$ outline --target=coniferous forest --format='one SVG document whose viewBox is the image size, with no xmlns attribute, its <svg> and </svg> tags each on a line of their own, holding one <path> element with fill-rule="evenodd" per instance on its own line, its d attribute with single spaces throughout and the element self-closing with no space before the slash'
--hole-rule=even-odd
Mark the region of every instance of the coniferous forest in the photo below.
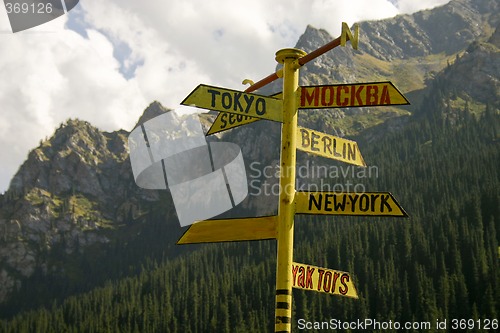
<svg viewBox="0 0 500 333">
<path fill-rule="evenodd" d="M 435 326 L 436 320 L 447 320 L 447 331 L 452 331 L 452 319 L 471 319 L 475 321 L 460 330 L 481 331 L 478 325 L 500 317 L 500 223 L 500 116 L 494 106 L 488 106 L 483 113 L 474 115 L 466 109 L 451 113 L 446 110 L 446 101 L 452 97 L 436 85 L 437 96 L 423 103 L 421 110 L 413 115 L 404 129 L 370 142 L 359 140 L 360 148 L 368 164 L 378 166 L 378 176 L 364 180 L 368 191 L 391 191 L 408 213 L 409 219 L 311 216 L 296 218 L 294 261 L 351 272 L 359 295 L 358 300 L 299 290 L 293 292 L 293 331 L 298 331 L 298 319 L 321 322 L 330 320 L 353 321 L 369 318 L 380 321 L 407 322 L 431 322 L 430 332 L 439 331 Z M 53 302 L 39 302 L 40 308 L 22 311 L 0 322 L 0 332 L 267 332 L 274 330 L 275 241 L 264 241 L 182 246 L 183 255 L 169 257 L 157 248 L 168 248 L 174 241 L 165 242 L 166 222 L 153 216 L 151 223 L 156 231 L 142 236 L 144 246 L 136 250 L 150 255 L 139 270 L 132 270 L 124 277 L 113 277 L 99 287 L 66 298 L 57 296 L 57 283 L 52 292 Z M 92 280 L 92 270 L 125 270 L 104 262 L 90 265 L 88 279 Z M 17 296 L 21 299 L 29 299 L 28 288 Z M 146 244 L 160 244 L 152 251 Z M 494 323 L 490 322 L 490 331 L 494 331 Z M 43 297 L 33 293 L 32 298 Z"/>
</svg>

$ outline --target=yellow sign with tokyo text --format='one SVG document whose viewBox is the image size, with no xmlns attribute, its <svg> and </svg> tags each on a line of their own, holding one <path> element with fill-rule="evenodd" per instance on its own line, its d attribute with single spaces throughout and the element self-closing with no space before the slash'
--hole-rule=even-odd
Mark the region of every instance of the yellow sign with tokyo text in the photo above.
<svg viewBox="0 0 500 333">
<path fill-rule="evenodd" d="M 297 149 L 309 153 L 328 158 L 341 161 L 355 165 L 366 167 L 366 164 L 359 150 L 357 143 L 354 141 L 345 139 L 313 130 L 301 127 L 298 127 L 297 132 L 298 139 L 297 144 Z"/>
<path fill-rule="evenodd" d="M 230 129 L 237 127 L 255 122 L 262 119 L 239 114 L 221 112 L 217 116 L 215 120 L 206 135 L 209 135 L 221 132 Z M 278 93 L 270 96 L 264 96 L 267 97 L 271 97 L 277 99 L 282 100 L 282 93 Z"/>
<path fill-rule="evenodd" d="M 352 279 L 349 273 L 320 267 L 293 262 L 292 265 L 292 283 L 293 287 L 298 289 L 309 290 L 347 297 L 358 298 L 357 292 Z"/>
<path fill-rule="evenodd" d="M 390 192 L 386 192 L 344 193 L 340 192 L 297 192 L 295 196 L 296 204 L 296 213 L 301 214 L 336 215 L 367 216 L 383 216 L 406 217 L 408 216 Z"/>
<path fill-rule="evenodd" d="M 283 122 L 282 101 L 274 98 L 233 90 L 205 85 L 199 85 L 182 101 L 181 105 L 194 106 L 200 108 L 222 112 L 230 113 L 238 115 Z"/>
</svg>

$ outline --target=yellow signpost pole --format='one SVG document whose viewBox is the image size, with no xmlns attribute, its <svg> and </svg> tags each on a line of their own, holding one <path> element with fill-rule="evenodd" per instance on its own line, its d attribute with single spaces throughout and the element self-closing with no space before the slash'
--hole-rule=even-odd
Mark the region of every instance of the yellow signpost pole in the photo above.
<svg viewBox="0 0 500 333">
<path fill-rule="evenodd" d="M 279 210 L 277 230 L 277 255 L 276 288 L 275 332 L 291 332 L 292 302 L 292 280 L 291 271 L 293 259 L 293 247 L 295 203 L 295 191 L 297 120 L 297 104 L 296 94 L 298 90 L 298 74 L 300 65 L 297 60 L 307 54 L 303 51 L 296 49 L 282 49 L 276 53 L 276 60 L 283 65 L 283 119 L 281 145 L 281 160 Z"/>
<path fill-rule="evenodd" d="M 212 134 L 255 121 L 260 118 L 282 122 L 279 209 L 277 216 L 258 217 L 241 219 L 206 220 L 193 224 L 179 240 L 178 244 L 269 239 L 277 238 L 275 332 L 290 333 L 292 325 L 292 287 L 348 297 L 359 298 L 350 273 L 293 262 L 294 214 L 346 215 L 365 216 L 390 216 L 407 217 L 406 213 L 392 195 L 388 192 L 352 193 L 320 192 L 296 192 L 296 149 L 360 166 L 366 166 L 356 142 L 297 126 L 298 108 L 319 108 L 365 106 L 400 105 L 409 104 L 406 98 L 389 82 L 316 86 L 299 88 L 299 68 L 316 57 L 340 45 L 345 46 L 348 39 L 357 50 L 359 28 L 355 26 L 355 35 L 342 23 L 342 36 L 307 55 L 303 50 L 291 48 L 279 50 L 276 54 L 276 61 L 283 64 L 283 68 L 254 84 L 244 92 L 204 85 L 200 85 L 181 103 L 221 112 L 208 133 Z M 263 96 L 248 93 L 273 81 L 279 77 L 283 77 L 283 95 Z M 236 119 L 231 120 L 227 124 L 227 114 L 236 113 Z M 301 141 L 297 148 L 297 136 Z"/>
</svg>

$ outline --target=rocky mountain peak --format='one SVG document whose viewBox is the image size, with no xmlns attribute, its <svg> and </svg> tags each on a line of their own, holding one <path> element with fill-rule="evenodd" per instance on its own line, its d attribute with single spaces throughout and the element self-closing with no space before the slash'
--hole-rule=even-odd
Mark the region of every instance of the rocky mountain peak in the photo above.
<svg viewBox="0 0 500 333">
<path fill-rule="evenodd" d="M 143 123 L 164 113 L 172 111 L 172 109 L 167 108 L 163 106 L 160 102 L 156 101 L 154 101 L 146 108 L 136 124 L 135 124 L 134 128 Z"/>
<path fill-rule="evenodd" d="M 305 51 L 310 52 L 314 50 L 331 41 L 332 37 L 326 30 L 316 28 L 311 25 L 307 25 L 305 32 L 300 36 L 298 41 L 295 47 Z"/>
<path fill-rule="evenodd" d="M 498 48 L 500 48 L 500 25 L 498 25 L 493 34 L 487 42 L 497 47 Z"/>
<path fill-rule="evenodd" d="M 29 153 L 28 157 L 12 180 L 8 192 L 15 193 L 27 193 L 34 187 L 58 194 L 65 193 L 75 188 L 87 193 L 97 194 L 102 192 L 96 178 L 98 171 L 102 166 L 109 165 L 111 160 L 122 161 L 128 157 L 125 146 L 125 133 L 121 131 L 113 133 L 102 132 L 88 122 L 76 119 L 70 119 L 66 123 L 62 123 L 51 138 L 43 142 Z"/>
<path fill-rule="evenodd" d="M 496 26 L 498 7 L 498 1 L 480 0 L 454 0 L 440 7 L 422 11 L 409 15 L 399 15 L 391 19 L 375 21 L 368 21 L 360 23 L 360 28 L 363 33 L 360 39 L 364 46 L 367 53 L 379 59 L 387 60 L 398 59 L 407 59 L 413 57 L 421 57 L 440 53 L 453 54 L 465 48 L 471 41 L 487 34 L 491 26 Z"/>
<path fill-rule="evenodd" d="M 9 188 L 0 202 L 0 230 L 4 230 L 0 241 L 0 303 L 14 290 L 19 287 L 21 279 L 31 276 L 37 267 L 46 273 L 53 269 L 46 258 L 41 254 L 50 252 L 52 248 L 58 248 L 68 254 L 80 251 L 89 246 L 111 242 L 109 236 L 101 230 L 116 229 L 124 225 L 124 221 L 130 223 L 141 220 L 138 202 L 142 200 L 150 202 L 158 200 L 158 193 L 154 191 L 143 191 L 135 185 L 128 157 L 127 144 L 128 132 L 122 130 L 109 133 L 101 131 L 84 120 L 70 119 L 59 126 L 51 138 L 40 142 L 39 146 L 32 150 L 12 180 Z M 146 119 L 167 111 L 157 102 L 153 102 L 145 111 L 142 118 Z"/>
<path fill-rule="evenodd" d="M 488 105 L 498 109 L 500 106 L 500 82 L 498 73 L 500 72 L 500 58 L 499 37 L 498 28 L 495 32 L 486 42 L 475 42 L 470 45 L 462 55 L 457 57 L 454 63 L 446 68 L 437 79 L 449 94 L 451 99 L 447 104 L 450 110 L 463 110 L 468 109 L 474 113 L 482 111 Z"/>
</svg>

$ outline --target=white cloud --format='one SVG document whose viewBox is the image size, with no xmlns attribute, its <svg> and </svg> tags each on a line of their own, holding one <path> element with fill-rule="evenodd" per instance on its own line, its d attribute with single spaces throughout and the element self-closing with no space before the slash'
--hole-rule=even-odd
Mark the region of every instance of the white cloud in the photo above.
<svg viewBox="0 0 500 333">
<path fill-rule="evenodd" d="M 450 0 L 417 0 L 419 1 L 411 0 L 398 0 L 398 7 L 401 12 L 406 13 L 416 12 L 417 11 L 432 8 L 450 2 Z"/>
<path fill-rule="evenodd" d="M 88 121 L 104 130 L 131 129 L 146 106 L 153 100 L 158 100 L 168 107 L 175 107 L 199 82 L 242 89 L 241 81 L 246 78 L 257 80 L 271 73 L 275 66 L 274 54 L 280 48 L 293 46 L 308 24 L 328 30 L 333 36 L 339 33 L 342 20 L 351 23 L 365 19 L 375 19 L 393 16 L 402 11 L 421 9 L 410 4 L 414 1 L 399 0 L 399 10 L 388 0 L 353 0 L 349 1 L 321 0 L 302 1 L 276 0 L 272 2 L 261 0 L 242 2 L 231 0 L 198 1 L 194 0 L 175 1 L 97 0 L 82 0 L 73 12 L 46 24 L 24 32 L 11 35 L 7 15 L 0 6 L 0 41 L 2 48 L 0 55 L 0 159 L 2 163 L 0 171 L 0 191 L 4 191 L 16 170 L 39 140 L 51 134 L 60 122 L 76 117 Z M 86 38 L 67 27 L 68 17 L 75 22 L 81 20 L 79 29 L 86 29 Z M 446 1 L 440 0 L 422 0 L 417 3 L 426 6 Z M 129 71 L 128 77 L 121 74 L 124 69 Z"/>
<path fill-rule="evenodd" d="M 117 70 L 119 64 L 113 56 L 113 47 L 106 37 L 97 31 L 89 31 L 89 40 L 85 39 L 76 33 L 64 28 L 64 20 L 58 19 L 43 26 L 21 33 L 0 35 L 2 50 L 9 50 L 0 54 L 0 104 L 2 108 L 0 115 L 0 159 L 2 163 L 0 174 L 0 189 L 5 190 L 10 179 L 27 155 L 29 150 L 37 145 L 39 140 L 51 134 L 59 123 L 69 118 L 78 118 L 90 121 L 101 129 L 112 130 L 122 127 L 130 126 L 130 121 L 147 102 L 140 92 L 136 81 L 126 81 Z M 0 27 L 6 26 L 3 17 Z"/>
</svg>

